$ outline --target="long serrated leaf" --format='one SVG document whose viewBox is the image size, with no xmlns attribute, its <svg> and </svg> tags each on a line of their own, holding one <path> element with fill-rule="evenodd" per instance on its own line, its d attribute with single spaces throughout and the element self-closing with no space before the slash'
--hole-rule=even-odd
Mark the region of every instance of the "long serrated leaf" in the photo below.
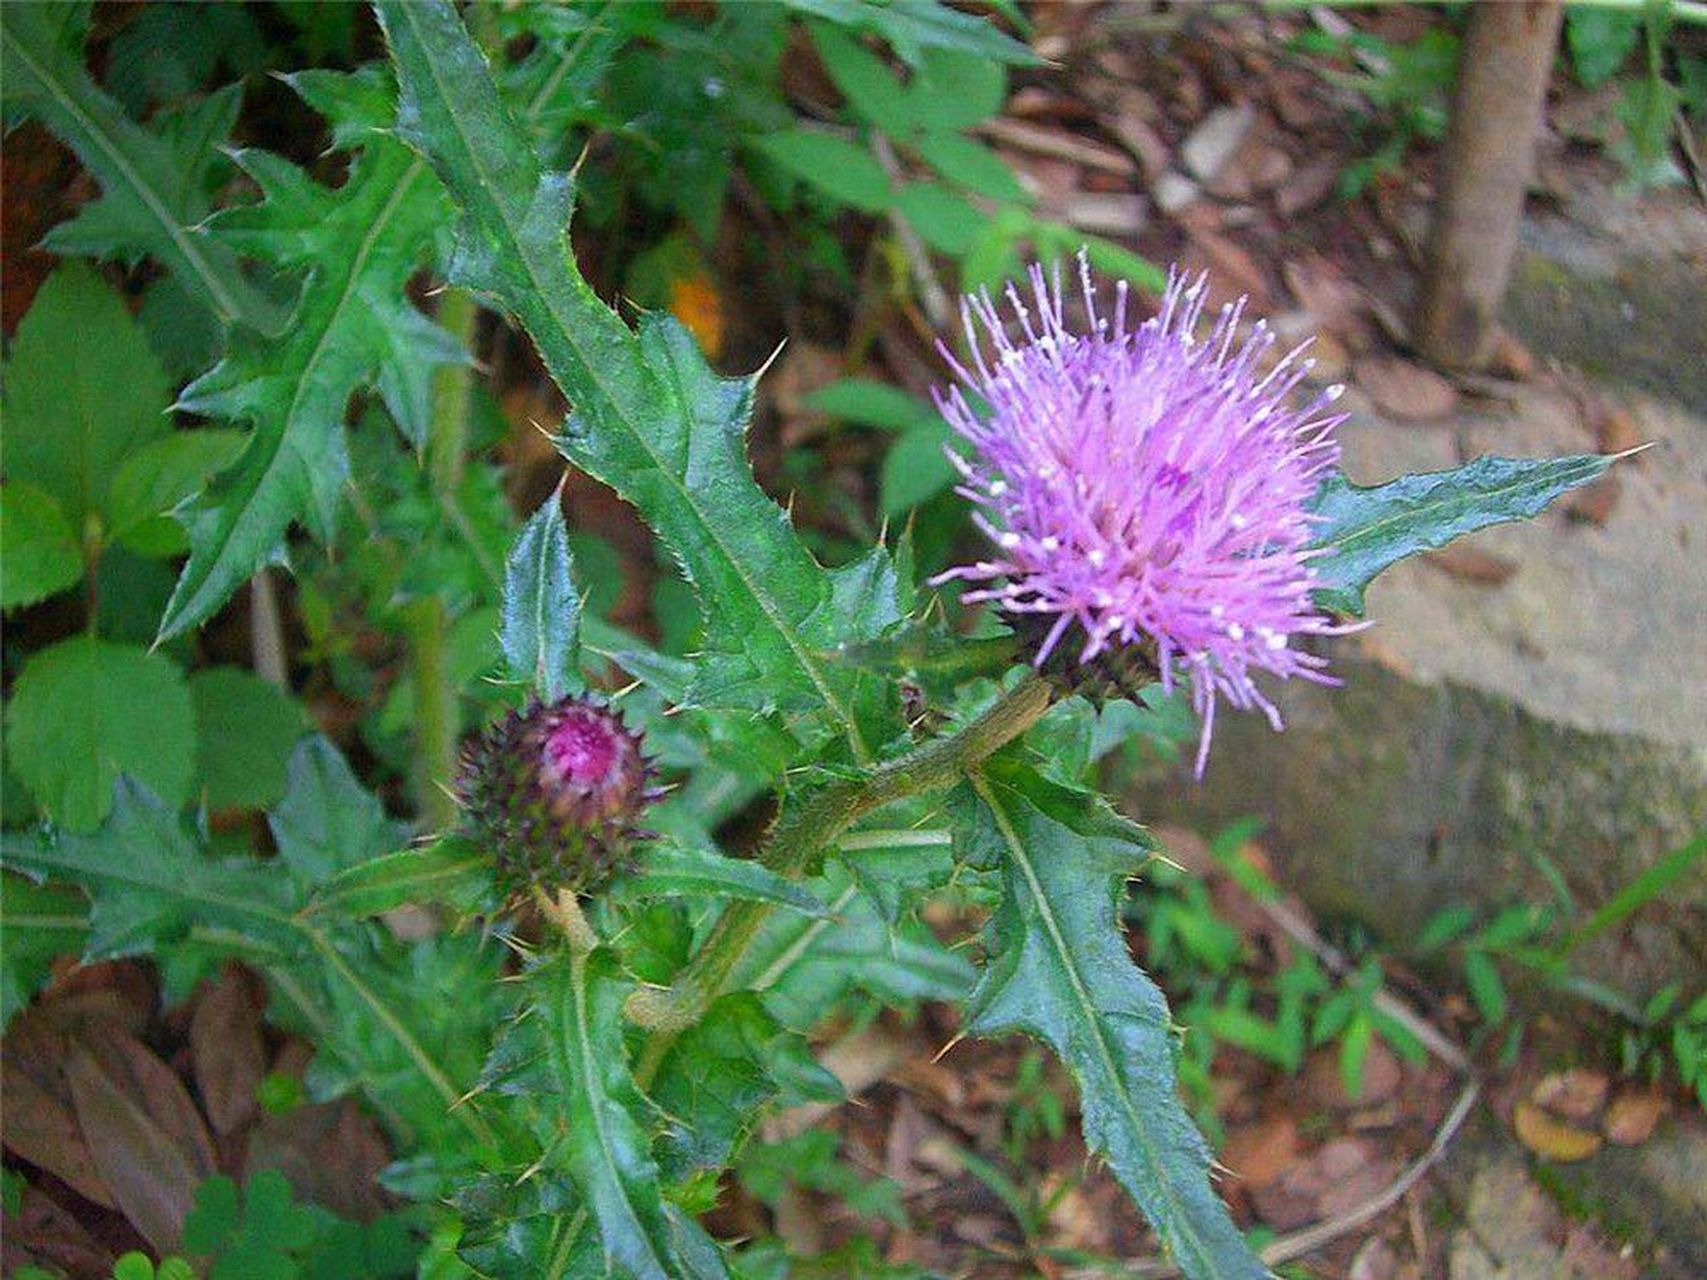
<svg viewBox="0 0 1707 1280">
<path fill-rule="evenodd" d="M 495 898 L 492 856 L 472 841 L 453 833 L 418 847 L 407 848 L 361 862 L 337 874 L 313 895 L 308 909 L 356 917 L 378 915 L 404 904 L 444 903 L 467 913 L 492 907 Z"/>
<path fill-rule="evenodd" d="M 829 915 L 826 905 L 798 884 L 749 859 L 727 857 L 710 848 L 657 843 L 641 854 L 637 871 L 618 880 L 612 887 L 613 895 L 625 900 L 700 894 L 767 902 L 816 918 Z"/>
<path fill-rule="evenodd" d="M 518 532 L 507 557 L 502 609 L 501 646 L 511 678 L 528 685 L 547 703 L 557 702 L 578 683 L 580 600 L 573 581 L 573 564 L 559 492 L 555 492 Z"/>
<path fill-rule="evenodd" d="M 245 151 L 234 158 L 264 189 L 263 203 L 219 214 L 210 224 L 223 240 L 283 267 L 308 267 L 311 272 L 285 335 L 275 343 L 238 332 L 220 364 L 184 389 L 180 407 L 255 425 L 244 454 L 187 516 L 192 551 L 161 621 L 160 640 L 170 639 L 205 620 L 258 568 L 276 559 L 290 524 L 303 519 L 324 539 L 328 538 L 350 469 L 343 423 L 350 393 L 373 378 L 393 386 L 423 385 L 432 367 L 463 357 L 458 347 L 409 302 L 403 290 L 447 213 L 443 194 L 423 164 L 384 134 L 373 133 L 358 155 L 343 186 L 325 189 L 293 166 L 267 153 Z M 405 361 L 422 367 L 385 377 L 399 359 L 400 343 L 411 350 Z M 394 417 L 408 430 L 413 407 L 387 401 Z"/>
<path fill-rule="evenodd" d="M 12 110 L 38 118 L 72 149 L 101 184 L 104 196 L 77 219 L 77 236 L 60 247 L 105 253 L 150 254 L 167 265 L 187 289 L 204 301 L 223 322 L 237 321 L 266 331 L 278 327 L 277 310 L 241 277 L 235 253 L 192 232 L 209 211 L 199 176 L 170 142 L 130 120 L 118 103 L 99 89 L 84 69 L 82 50 L 87 4 L 23 4 L 5 6 L 0 26 L 5 101 Z M 235 110 L 232 94 L 207 114 Z"/>
<path fill-rule="evenodd" d="M 1612 455 L 1582 455 L 1536 460 L 1482 457 L 1454 470 L 1410 475 L 1373 487 L 1355 486 L 1338 473 L 1325 482 L 1311 505 L 1320 522 L 1313 529 L 1313 545 L 1332 549 L 1313 562 L 1321 583 L 1313 597 L 1322 608 L 1361 616 L 1365 588 L 1381 571 L 1400 560 L 1486 526 L 1533 517 L 1563 493 L 1599 478 L 1616 459 Z"/>
<path fill-rule="evenodd" d="M 967 1031 L 985 1035 L 1021 1030 L 1047 1041 L 1079 1083 L 1085 1137 L 1155 1227 L 1183 1272 L 1194 1280 L 1268 1277 L 1268 1269 L 1249 1251 L 1209 1181 L 1211 1150 L 1193 1125 L 1178 1095 L 1171 1026 L 1166 1002 L 1154 983 L 1132 963 L 1119 922 L 1117 903 L 1120 887 L 1154 855 L 1143 830 L 1118 817 L 1090 793 L 1059 787 L 1023 764 L 993 762 L 988 772 L 974 779 L 973 853 L 1000 860 L 1004 894 L 986 932 L 988 963 L 970 1003 Z"/>
<path fill-rule="evenodd" d="M 663 1198 L 658 1170 L 649 1149 L 647 1105 L 633 1081 L 624 1052 L 622 1004 L 631 988 L 613 953 L 604 949 L 576 954 L 536 976 L 540 1013 L 545 1017 L 550 1060 L 564 1107 L 561 1160 L 591 1207 L 600 1231 L 608 1270 L 640 1280 L 675 1280 L 680 1276 L 727 1275 L 720 1263 L 708 1270 L 710 1243 L 695 1223 L 669 1210 Z"/>
<path fill-rule="evenodd" d="M 115 788 L 111 813 L 93 834 L 5 832 L 0 838 L 0 860 L 9 868 L 80 885 L 92 898 L 87 956 L 99 958 L 157 951 L 199 923 L 221 927 L 277 945 L 296 945 L 298 931 L 290 916 L 291 899 L 285 882 L 260 864 L 212 860 L 203 855 L 173 809 L 168 809 L 142 786 L 122 777 Z"/>
<path fill-rule="evenodd" d="M 483 59 L 448 2 L 378 4 L 402 90 L 399 128 L 431 161 L 463 211 L 453 275 L 515 315 L 533 337 L 547 366 L 575 409 L 558 444 L 566 456 L 631 501 L 677 558 L 697 591 L 706 622 L 706 655 L 700 664 L 693 696 L 704 703 L 795 710 L 826 708 L 862 758 L 871 756 L 856 707 L 859 685 L 849 672 L 832 670 L 820 655 L 844 639 L 874 636 L 899 618 L 900 586 L 885 555 L 829 574 L 805 550 L 782 511 L 758 488 L 745 459 L 744 432 L 752 401 L 752 380 L 719 378 L 708 368 L 687 332 L 669 318 L 647 317 L 636 334 L 599 300 L 576 269 L 566 240 L 571 191 L 567 177 L 542 173 L 525 134 L 499 100 Z"/>
</svg>

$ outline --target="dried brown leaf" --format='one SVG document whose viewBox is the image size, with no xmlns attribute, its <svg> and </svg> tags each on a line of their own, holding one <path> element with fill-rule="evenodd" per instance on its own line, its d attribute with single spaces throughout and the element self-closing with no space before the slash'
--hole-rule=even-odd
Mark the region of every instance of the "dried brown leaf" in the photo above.
<svg viewBox="0 0 1707 1280">
<path fill-rule="evenodd" d="M 246 972 L 234 965 L 227 965 L 217 980 L 205 989 L 196 1005 L 189 1032 L 195 1082 L 212 1129 L 221 1136 L 229 1135 L 253 1120 L 259 1111 L 255 1093 L 266 1071 L 259 993 Z"/>
<path fill-rule="evenodd" d="M 100 1174 L 126 1217 L 161 1252 L 175 1248 L 198 1185 L 218 1170 L 212 1137 L 179 1077 L 143 1044 L 117 1028 L 89 1026 L 73 1037 L 63 1065 L 78 1122 Z"/>
</svg>

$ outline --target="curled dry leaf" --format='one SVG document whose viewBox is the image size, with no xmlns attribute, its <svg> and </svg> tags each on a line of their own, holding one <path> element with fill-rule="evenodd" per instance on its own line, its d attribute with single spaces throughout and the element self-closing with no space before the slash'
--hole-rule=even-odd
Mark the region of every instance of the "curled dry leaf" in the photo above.
<svg viewBox="0 0 1707 1280">
<path fill-rule="evenodd" d="M 1556 1118 L 1533 1101 L 1526 1099 L 1517 1104 L 1514 1114 L 1514 1129 L 1519 1140 L 1531 1151 L 1547 1159 L 1562 1163 L 1583 1160 L 1594 1154 L 1604 1144 L 1601 1135 Z"/>
<path fill-rule="evenodd" d="M 1600 1072 L 1578 1068 L 1548 1074 L 1538 1083 L 1530 1095 L 1533 1102 L 1564 1119 L 1579 1123 L 1591 1122 L 1605 1104 L 1609 1087 L 1608 1077 Z"/>
<path fill-rule="evenodd" d="M 1608 1140 L 1616 1145 L 1631 1146 L 1640 1145 L 1651 1137 L 1660 1119 L 1670 1107 L 1666 1098 L 1657 1091 L 1644 1089 L 1621 1092 L 1608 1106 L 1603 1122 L 1603 1130 Z"/>
</svg>

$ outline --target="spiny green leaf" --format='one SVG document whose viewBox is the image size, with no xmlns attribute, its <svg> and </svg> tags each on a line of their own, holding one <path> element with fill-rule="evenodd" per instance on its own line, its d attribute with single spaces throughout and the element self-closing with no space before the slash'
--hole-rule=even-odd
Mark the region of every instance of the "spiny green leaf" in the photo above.
<svg viewBox="0 0 1707 1280">
<path fill-rule="evenodd" d="M 218 861 L 204 855 L 174 808 L 168 808 L 143 788 L 124 777 L 115 786 L 109 817 L 93 834 L 9 832 L 0 837 L 0 849 L 9 868 L 76 884 L 88 893 L 92 902 L 87 958 L 102 958 L 146 952 L 158 953 L 198 923 L 226 928 L 271 944 L 294 945 L 297 932 L 289 917 L 290 897 L 286 883 L 257 861 Z"/>
<path fill-rule="evenodd" d="M 825 905 L 804 888 L 752 860 L 727 857 L 710 848 L 654 843 L 640 855 L 638 869 L 615 882 L 611 892 L 621 900 L 701 894 L 768 902 L 815 918 L 827 915 Z"/>
<path fill-rule="evenodd" d="M 351 917 L 376 915 L 404 904 L 445 903 L 462 912 L 486 911 L 494 906 L 493 856 L 468 838 L 452 833 L 420 846 L 403 849 L 346 867 L 313 895 L 312 909 L 333 911 Z"/>
<path fill-rule="evenodd" d="M 837 1078 L 813 1060 L 804 1034 L 783 1029 L 752 993 L 738 991 L 714 1001 L 701 1019 L 676 1039 L 647 1092 L 668 1120 L 657 1146 L 664 1175 L 676 1182 L 701 1169 L 721 1169 L 757 1121 L 759 1110 L 774 1099 L 787 1103 L 842 1101 L 845 1096 Z"/>
<path fill-rule="evenodd" d="M 18 480 L 8 480 L 0 489 L 0 546 L 5 550 L 0 559 L 0 608 L 8 609 L 37 602 L 75 585 L 84 575 L 84 560 L 77 536 L 58 501 L 44 489 Z"/>
<path fill-rule="evenodd" d="M 212 96 L 199 110 L 179 115 L 176 136 L 162 137 L 129 120 L 120 106 L 97 87 L 84 68 L 82 45 L 87 25 L 87 3 L 6 5 L 0 25 L 0 76 L 9 115 L 35 116 L 71 148 L 102 185 L 103 197 L 50 237 L 50 246 L 62 251 L 152 255 L 163 263 L 224 322 L 239 321 L 268 331 L 278 324 L 276 310 L 241 277 L 235 254 L 191 231 L 210 211 L 202 181 L 212 152 L 208 135 L 221 120 L 227 130 L 241 96 L 235 89 Z"/>
<path fill-rule="evenodd" d="M 560 1160 L 589 1204 L 600 1229 L 608 1270 L 640 1280 L 676 1280 L 680 1277 L 728 1275 L 713 1247 L 698 1226 L 668 1205 L 662 1197 L 658 1168 L 649 1151 L 645 1102 L 631 1078 L 625 1054 L 618 1049 L 623 1039 L 622 1005 L 633 984 L 621 977 L 615 955 L 603 949 L 560 961 L 534 978 L 550 1061 L 563 1106 Z"/>
<path fill-rule="evenodd" d="M 105 512 L 109 488 L 121 462 L 137 448 L 167 434 L 172 424 L 166 414 L 171 398 L 166 378 L 142 334 L 116 293 L 86 264 L 69 262 L 60 265 L 43 285 L 20 324 L 4 373 L 4 448 L 8 481 L 26 481 L 52 494 L 79 535 L 89 517 Z"/>
<path fill-rule="evenodd" d="M 307 268 L 309 273 L 286 334 L 274 342 L 246 332 L 236 334 L 220 364 L 184 389 L 181 407 L 255 426 L 244 454 L 187 515 L 192 552 L 160 626 L 162 640 L 181 633 L 209 617 L 254 570 L 276 559 L 290 523 L 304 519 L 322 540 L 329 540 L 350 467 L 343 423 L 350 392 L 374 380 L 399 427 L 417 444 L 425 438 L 432 372 L 444 363 L 466 359 L 466 352 L 408 302 L 404 286 L 432 245 L 434 230 L 449 216 L 443 193 L 424 165 L 384 133 L 369 131 L 343 185 L 329 190 L 280 158 L 254 149 L 233 154 L 237 163 L 263 189 L 262 203 L 220 213 L 208 225 L 221 242 L 282 268 Z M 351 112 L 366 110 L 366 97 L 353 94 L 350 107 Z M 309 82 L 325 90 L 324 76 Z"/>
<path fill-rule="evenodd" d="M 1570 455 L 1536 460 L 1483 457 L 1454 470 L 1405 476 L 1376 487 L 1355 486 L 1338 473 L 1325 482 L 1312 503 L 1320 522 L 1313 530 L 1313 544 L 1332 551 L 1312 562 L 1322 583 L 1313 596 L 1324 609 L 1361 616 L 1364 589 L 1378 573 L 1400 560 L 1486 526 L 1534 517 L 1558 496 L 1601 476 L 1616 458 L 1610 455 Z"/>
<path fill-rule="evenodd" d="M 511 678 L 530 686 L 543 701 L 554 704 L 579 683 L 579 627 L 581 603 L 573 581 L 573 565 L 559 492 L 555 492 L 518 533 L 507 556 L 500 640 Z"/>
<path fill-rule="evenodd" d="M 1021 1030 L 1047 1041 L 1073 1074 L 1080 1090 L 1085 1137 L 1158 1231 L 1178 1265 L 1191 1278 L 1265 1277 L 1270 1273 L 1248 1250 L 1208 1180 L 1212 1155 L 1177 1095 L 1172 1029 L 1164 996 L 1129 957 L 1117 911 L 1121 888 L 1154 854 L 1144 831 L 1116 815 L 1091 793 L 1054 785 L 1023 764 L 997 760 L 975 783 L 973 854 L 1000 861 L 1004 893 L 984 938 L 989 959 L 970 1004 L 967 1031 L 985 1035 Z"/>
<path fill-rule="evenodd" d="M 194 726 L 191 700 L 181 672 L 165 656 L 83 634 L 36 652 L 25 663 L 6 713 L 9 764 L 47 815 L 70 830 L 92 831 L 112 807 L 114 781 L 122 772 L 141 780 L 175 806 L 185 800 L 193 768 Z"/>
<path fill-rule="evenodd" d="M 684 328 L 667 318 L 647 317 L 637 335 L 601 303 L 575 269 L 565 235 L 571 195 L 566 177 L 542 174 L 525 135 L 501 104 L 480 55 L 450 4 L 382 3 L 379 9 L 403 89 L 400 129 L 429 157 L 463 209 L 453 276 L 488 295 L 522 322 L 575 409 L 558 446 L 573 462 L 609 484 L 635 505 L 678 560 L 697 591 L 706 619 L 706 653 L 693 694 L 703 703 L 805 710 L 826 707 L 859 756 L 871 756 L 870 730 L 860 722 L 859 682 L 826 667 L 818 653 L 850 633 L 870 636 L 896 621 L 902 601 L 891 568 L 885 592 L 883 558 L 829 574 L 808 555 L 783 514 L 755 484 L 744 456 L 744 431 L 752 403 L 752 379 L 721 379 L 708 368 Z"/>
<path fill-rule="evenodd" d="M 288 787 L 282 801 L 269 813 L 269 824 L 281 858 L 306 888 L 325 882 L 343 869 L 363 863 L 400 844 L 398 826 L 386 817 L 379 799 L 361 787 L 343 756 L 326 739 L 316 736 L 300 742 L 288 761 Z"/>
<path fill-rule="evenodd" d="M 52 962 L 61 957 L 82 955 L 90 929 L 88 901 L 75 889 L 55 883 L 38 884 L 20 876 L 0 874 L 0 1027 L 4 1026 L 47 980 Z"/>
</svg>

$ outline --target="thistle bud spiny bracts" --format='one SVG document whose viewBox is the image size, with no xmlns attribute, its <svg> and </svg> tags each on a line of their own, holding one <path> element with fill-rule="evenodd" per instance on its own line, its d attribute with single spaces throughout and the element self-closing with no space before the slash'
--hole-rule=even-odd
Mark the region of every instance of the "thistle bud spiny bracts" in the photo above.
<svg viewBox="0 0 1707 1280">
<path fill-rule="evenodd" d="M 636 825 L 647 805 L 662 793 L 652 786 L 654 770 L 641 752 L 640 737 L 627 729 L 618 713 L 590 697 L 569 697 L 549 705 L 535 704 L 522 711 L 511 711 L 485 731 L 465 752 L 458 784 L 459 799 L 473 834 L 490 843 L 502 878 L 512 890 L 566 888 L 577 892 L 598 890 L 625 861 L 630 843 L 643 835 Z"/>
<path fill-rule="evenodd" d="M 1036 635 L 1039 668 L 1072 660 L 1095 683 L 1120 670 L 1152 672 L 1169 690 L 1181 672 L 1188 674 L 1203 730 L 1196 768 L 1206 761 L 1217 697 L 1241 708 L 1259 707 L 1279 729 L 1279 714 L 1251 678 L 1259 670 L 1331 684 L 1322 658 L 1294 647 L 1297 637 L 1347 631 L 1314 607 L 1309 501 L 1339 456 L 1332 432 L 1345 416 L 1327 411 L 1339 387 L 1294 405 L 1292 394 L 1311 366 L 1296 349 L 1265 370 L 1260 366 L 1276 341 L 1261 321 L 1243 342 L 1236 340 L 1245 303 L 1224 307 L 1205 338 L 1198 335 L 1207 281 L 1171 274 L 1158 316 L 1131 328 L 1126 283 L 1117 284 L 1112 314 L 1100 315 L 1084 255 L 1077 264 L 1088 321 L 1084 333 L 1068 329 L 1060 278 L 1032 268 L 1030 305 L 1012 285 L 1005 294 L 1020 333 L 1012 336 L 988 294 L 963 301 L 970 369 L 943 348 L 960 384 L 935 397 L 949 424 L 973 446 L 971 459 L 954 456 L 976 522 L 996 546 L 992 557 L 941 574 L 982 584 L 962 598 L 993 601 Z M 969 393 L 989 405 L 987 417 L 973 411 Z"/>
</svg>

